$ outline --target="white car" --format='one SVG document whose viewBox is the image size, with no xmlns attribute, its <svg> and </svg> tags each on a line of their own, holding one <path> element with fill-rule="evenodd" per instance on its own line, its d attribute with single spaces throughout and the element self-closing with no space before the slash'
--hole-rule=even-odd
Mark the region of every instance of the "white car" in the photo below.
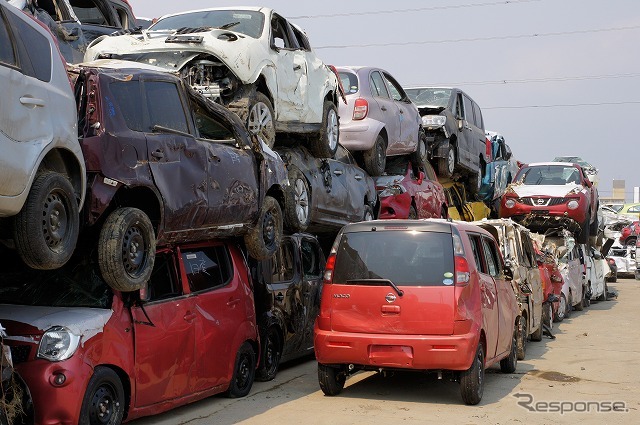
<svg viewBox="0 0 640 425">
<path fill-rule="evenodd" d="M 62 266 L 71 256 L 75 248 L 80 228 L 79 210 L 83 205 L 86 183 L 84 158 L 78 141 L 76 104 L 64 63 L 50 32 L 34 20 L 15 7 L 0 0 L 0 84 L 2 91 L 0 98 L 0 197 L 0 227 L 7 231 L 4 240 L 12 240 L 6 244 L 15 248 L 26 265 L 39 269 L 53 269 Z"/>
<path fill-rule="evenodd" d="M 304 32 L 270 9 L 261 7 L 236 7 L 198 10 L 163 16 L 147 30 L 137 31 L 122 35 L 100 37 L 89 45 L 85 57 L 87 61 L 102 58 L 126 59 L 158 66 L 178 73 L 194 88 L 206 96 L 228 107 L 235 112 L 245 121 L 250 132 L 258 135 L 271 147 L 275 144 L 276 133 L 293 134 L 308 140 L 309 147 L 317 157 L 333 157 L 337 147 L 339 132 L 337 106 L 339 95 L 337 74 L 315 55 Z"/>
</svg>

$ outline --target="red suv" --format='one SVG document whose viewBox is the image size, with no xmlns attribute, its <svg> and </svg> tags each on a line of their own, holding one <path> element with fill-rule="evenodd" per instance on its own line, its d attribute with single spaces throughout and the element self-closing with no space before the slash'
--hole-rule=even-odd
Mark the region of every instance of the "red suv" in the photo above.
<svg viewBox="0 0 640 425">
<path fill-rule="evenodd" d="M 459 380 L 462 398 L 466 404 L 478 404 L 482 398 L 485 368 L 499 361 L 503 372 L 515 372 L 517 360 L 516 331 L 517 303 L 496 241 L 488 232 L 472 224 L 439 219 L 422 220 L 372 221 L 346 225 L 338 234 L 327 261 L 319 316 L 316 320 L 314 341 L 320 387 L 326 395 L 337 395 L 343 390 L 347 376 L 359 370 L 413 370 L 441 372 L 447 371 L 453 380 Z"/>
<path fill-rule="evenodd" d="M 577 234 L 577 243 L 587 243 L 590 235 L 596 236 L 598 228 L 598 221 L 597 212 L 599 205 L 597 190 L 586 176 L 582 167 L 574 163 L 566 163 L 553 162 L 549 163 L 534 163 L 521 167 L 513 182 L 507 190 L 501 201 L 500 218 L 510 218 L 535 232 L 543 232 L 550 228 L 565 228 Z"/>
<path fill-rule="evenodd" d="M 93 254 L 91 259 L 73 257 L 64 268 L 53 271 L 33 271 L 3 274 L 0 295 L 0 321 L 7 331 L 4 343 L 10 346 L 15 368 L 25 380 L 32 394 L 36 423 L 119 424 L 123 421 L 158 413 L 222 392 L 231 397 L 248 395 L 254 379 L 258 349 L 258 335 L 253 293 L 244 256 L 236 245 L 216 241 L 159 249 L 148 287 L 140 291 L 125 293 L 112 290 L 101 278 Z"/>
</svg>

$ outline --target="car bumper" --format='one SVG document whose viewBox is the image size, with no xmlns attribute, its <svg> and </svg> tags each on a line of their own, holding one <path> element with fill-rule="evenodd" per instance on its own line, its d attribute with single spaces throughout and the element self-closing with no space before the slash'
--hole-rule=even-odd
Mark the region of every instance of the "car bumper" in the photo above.
<svg viewBox="0 0 640 425">
<path fill-rule="evenodd" d="M 478 335 L 474 332 L 457 335 L 394 335 L 364 334 L 328 331 L 321 331 L 316 328 L 314 340 L 314 346 L 317 362 L 324 364 L 352 364 L 365 367 L 380 368 L 392 368 L 422 370 L 467 370 L 471 365 L 478 342 Z"/>
<path fill-rule="evenodd" d="M 340 124 L 339 143 L 350 151 L 361 151 L 371 149 L 374 145 L 377 137 L 384 125 L 384 124 L 378 121 L 370 119 L 363 119 L 365 120 L 352 121 Z"/>
</svg>

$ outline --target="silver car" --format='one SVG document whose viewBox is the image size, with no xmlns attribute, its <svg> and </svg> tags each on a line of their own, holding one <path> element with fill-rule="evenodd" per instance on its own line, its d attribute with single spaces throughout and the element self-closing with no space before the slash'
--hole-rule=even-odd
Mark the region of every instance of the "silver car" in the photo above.
<svg viewBox="0 0 640 425">
<path fill-rule="evenodd" d="M 361 162 L 368 173 L 373 176 L 379 176 L 384 172 L 387 156 L 411 154 L 413 163 L 419 166 L 428 162 L 426 137 L 421 125 L 421 119 L 417 107 L 413 104 L 397 81 L 387 72 L 379 68 L 342 66 L 336 67 L 345 93 L 347 103 L 340 102 L 338 112 L 340 119 L 340 144 L 353 152 L 361 153 Z"/>
<path fill-rule="evenodd" d="M 50 33 L 35 21 L 18 9 L 1 0 L 0 5 L 0 83 L 2 90 L 0 97 L 0 188 L 0 227 L 8 246 L 14 246 L 25 263 L 32 268 L 51 269 L 60 267 L 69 259 L 75 248 L 79 232 L 79 211 L 84 200 L 86 180 L 85 164 L 77 136 L 76 103 L 61 55 Z"/>
</svg>

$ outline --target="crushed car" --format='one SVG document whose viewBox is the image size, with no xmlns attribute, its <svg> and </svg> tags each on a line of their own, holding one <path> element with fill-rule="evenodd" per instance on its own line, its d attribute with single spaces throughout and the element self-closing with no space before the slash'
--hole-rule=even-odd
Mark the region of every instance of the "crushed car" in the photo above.
<svg viewBox="0 0 640 425">
<path fill-rule="evenodd" d="M 74 257 L 62 268 L 52 271 L 34 271 L 2 275 L 0 286 L 0 320 L 8 333 L 3 342 L 10 347 L 15 367 L 28 385 L 33 399 L 35 423 L 120 424 L 124 421 L 155 414 L 220 393 L 233 397 L 242 397 L 249 393 L 253 383 L 259 349 L 253 293 L 244 255 L 237 244 L 223 240 L 209 241 L 158 249 L 151 278 L 141 290 L 126 293 L 111 289 L 101 277 L 94 248 Z"/>
<path fill-rule="evenodd" d="M 597 190 L 586 176 L 580 165 L 573 163 L 544 162 L 528 164 L 522 167 L 508 188 L 501 201 L 499 214 L 501 218 L 511 218 L 515 221 L 534 231 L 543 233 L 550 228 L 564 228 L 576 234 L 577 243 L 588 243 L 590 235 L 595 237 L 598 232 L 598 218 L 599 200 Z"/>
<path fill-rule="evenodd" d="M 315 55 L 304 32 L 271 9 L 260 7 L 235 8 L 231 7 L 191 11 L 163 16 L 146 30 L 131 31 L 127 34 L 95 39 L 87 49 L 85 61 L 102 58 L 130 60 L 160 67 L 178 73 L 195 91 L 226 106 L 239 115 L 251 133 L 258 135 L 271 147 L 276 143 L 276 134 L 297 136 L 296 141 L 307 141 L 307 146 L 317 157 L 332 158 L 337 148 L 339 133 L 337 104 L 340 96 L 337 75 Z"/>
<path fill-rule="evenodd" d="M 486 135 L 491 144 L 492 153 L 490 162 L 486 164 L 485 172 L 483 173 L 482 184 L 478 193 L 478 198 L 489 204 L 492 209 L 492 214 L 497 217 L 499 208 L 499 200 L 505 192 L 508 185 L 510 184 L 517 173 L 519 168 L 510 148 L 501 134 L 487 130 Z"/>
<path fill-rule="evenodd" d="M 443 178 L 452 178 L 456 180 L 463 178 L 471 195 L 475 196 L 480 189 L 486 164 L 491 162 L 491 146 L 485 135 L 485 128 L 481 110 L 479 106 L 469 95 L 457 88 L 446 88 L 419 87 L 405 89 L 406 93 L 419 109 L 427 139 L 430 159 L 435 166 L 439 176 Z"/>
<path fill-rule="evenodd" d="M 398 157 L 387 160 L 384 174 L 374 178 L 380 204 L 380 209 L 378 215 L 378 219 L 411 219 L 434 218 L 448 218 L 448 207 L 444 190 L 437 177 L 431 165 L 427 163 L 423 168 L 417 171 L 412 162 L 405 157 Z"/>
<path fill-rule="evenodd" d="M 381 68 L 369 67 L 338 66 L 336 69 L 345 92 L 346 103 L 340 103 L 338 110 L 340 118 L 340 143 L 349 150 L 359 154 L 356 158 L 361 159 L 365 170 L 372 176 L 378 176 L 384 173 L 387 157 L 411 154 L 413 163 L 417 166 L 424 166 L 428 161 L 427 143 L 419 112 L 400 85 L 391 74 Z"/>
<path fill-rule="evenodd" d="M 238 117 L 223 107 L 210 101 L 192 89 L 180 78 L 161 69 L 132 62 L 102 60 L 76 67 L 73 72 L 78 108 L 80 140 L 86 162 L 88 181 L 86 223 L 98 235 L 88 235 L 89 244 L 98 240 L 100 266 L 104 278 L 114 289 L 128 291 L 139 289 L 152 274 L 155 246 L 221 237 L 243 236 L 250 255 L 260 260 L 272 256 L 278 248 L 282 233 L 282 213 L 288 181 L 282 159 L 255 137 L 251 137 Z"/>
<path fill-rule="evenodd" d="M 374 181 L 357 163 L 348 150 L 338 144 L 335 158 L 317 158 L 304 147 L 280 147 L 275 149 L 285 163 L 288 172 L 289 186 L 285 193 L 284 225 L 291 232 L 305 231 L 314 232 L 336 232 L 344 225 L 351 222 L 366 221 L 374 218 L 378 208 L 377 196 Z"/>
<path fill-rule="evenodd" d="M 5 345 L 4 338 L 7 337 L 5 330 L 0 323 L 0 424 L 5 425 L 17 424 L 23 425 L 34 424 L 33 402 L 30 391 L 25 382 L 20 375 L 15 369 L 9 344 Z"/>
<path fill-rule="evenodd" d="M 468 193 L 464 185 L 460 182 L 446 181 L 442 183 L 448 207 L 448 216 L 455 220 L 471 221 L 475 221 L 490 217 L 491 211 L 484 202 L 469 199 Z"/>
<path fill-rule="evenodd" d="M 19 10 L 9 5 L 3 0 L 0 4 L 0 78 L 3 92 L 0 98 L 0 201 L 0 239 L 3 245 L 16 249 L 26 266 L 38 269 L 55 269 L 65 264 L 75 250 L 81 226 L 80 212 L 84 203 L 86 187 L 85 161 L 77 136 L 76 104 L 64 62 L 49 31 L 44 28 Z"/>
<path fill-rule="evenodd" d="M 580 165 L 583 169 L 586 176 L 593 184 L 593 185 L 597 187 L 599 179 L 598 175 L 598 171 L 599 171 L 596 167 L 577 156 L 561 156 L 553 158 L 552 162 L 559 162 L 576 163 Z"/>
</svg>

